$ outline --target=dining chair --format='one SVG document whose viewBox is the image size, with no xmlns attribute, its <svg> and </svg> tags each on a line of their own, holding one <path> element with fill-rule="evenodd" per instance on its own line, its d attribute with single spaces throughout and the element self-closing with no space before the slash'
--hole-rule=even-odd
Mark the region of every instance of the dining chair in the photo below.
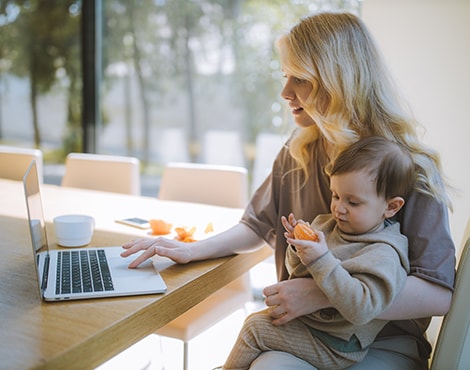
<svg viewBox="0 0 470 370">
<path fill-rule="evenodd" d="M 456 280 L 450 310 L 445 316 L 442 322 L 434 349 L 431 364 L 431 370 L 453 369 L 454 370 L 465 370 L 470 369 L 470 311 L 468 301 L 470 294 L 470 217 L 464 235 L 464 243 L 460 255 L 456 276 Z"/>
<path fill-rule="evenodd" d="M 175 162 L 164 165 L 158 197 L 158 199 L 183 201 L 201 203 L 236 208 L 244 208 L 248 201 L 248 176 L 247 169 L 243 167 L 223 165 L 203 164 L 179 162 Z"/>
<path fill-rule="evenodd" d="M 96 190 L 135 195 L 141 195 L 140 163 L 139 159 L 133 157 L 83 153 L 69 153 L 66 158 L 64 175 L 62 179 L 62 186 Z"/>
<path fill-rule="evenodd" d="M 164 167 L 158 198 L 164 200 L 195 202 L 235 208 L 244 208 L 248 200 L 248 188 L 247 169 L 239 167 L 201 164 L 187 163 L 169 163 Z M 183 369 L 188 370 L 188 345 L 189 341 L 240 308 L 244 308 L 246 303 L 253 299 L 249 275 L 247 272 L 241 277 L 214 293 L 203 301 L 163 327 L 157 330 L 156 334 L 182 340 L 184 344 L 184 350 Z"/>
<path fill-rule="evenodd" d="M 36 162 L 40 183 L 43 183 L 43 155 L 42 151 L 38 149 L 24 148 L 0 145 L 0 177 L 13 180 L 22 180 L 25 173 L 32 160 L 36 160 Z"/>
</svg>

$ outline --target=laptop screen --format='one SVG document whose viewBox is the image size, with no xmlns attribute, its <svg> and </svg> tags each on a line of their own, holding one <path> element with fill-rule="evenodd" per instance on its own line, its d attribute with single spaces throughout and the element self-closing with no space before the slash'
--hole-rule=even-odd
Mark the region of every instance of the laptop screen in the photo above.
<svg viewBox="0 0 470 370">
<path fill-rule="evenodd" d="M 28 217 L 30 233 L 33 250 L 35 257 L 35 264 L 38 277 L 38 282 L 41 282 L 41 291 L 45 289 L 45 280 L 43 280 L 44 272 L 47 268 L 48 260 L 48 243 L 45 228 L 45 224 L 41 197 L 40 193 L 38 173 L 37 170 L 36 161 L 33 160 L 27 170 L 23 178 L 24 187 Z"/>
</svg>

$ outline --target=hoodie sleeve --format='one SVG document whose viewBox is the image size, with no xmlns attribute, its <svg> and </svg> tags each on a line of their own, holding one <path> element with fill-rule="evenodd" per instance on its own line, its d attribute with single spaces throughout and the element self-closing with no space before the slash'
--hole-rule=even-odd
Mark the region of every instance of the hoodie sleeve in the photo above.
<svg viewBox="0 0 470 370">
<path fill-rule="evenodd" d="M 353 256 L 342 261 L 336 257 L 331 251 L 311 264 L 307 266 L 309 272 L 335 308 L 345 319 L 354 324 L 361 325 L 366 323 L 373 319 L 388 307 L 403 287 L 409 270 L 408 262 L 406 258 L 407 247 L 405 238 L 405 245 L 393 247 L 389 244 L 383 242 L 367 243 L 356 251 Z"/>
</svg>

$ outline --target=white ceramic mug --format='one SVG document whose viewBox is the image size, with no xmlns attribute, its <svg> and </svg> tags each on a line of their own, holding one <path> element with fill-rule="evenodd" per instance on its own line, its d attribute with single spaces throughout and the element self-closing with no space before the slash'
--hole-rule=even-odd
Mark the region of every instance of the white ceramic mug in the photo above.
<svg viewBox="0 0 470 370">
<path fill-rule="evenodd" d="M 63 215 L 55 217 L 53 221 L 54 221 L 55 232 L 58 245 L 65 247 L 77 247 L 84 246 L 90 243 L 94 230 L 95 222 L 93 217 L 86 215 L 71 214 L 69 215 Z"/>
</svg>

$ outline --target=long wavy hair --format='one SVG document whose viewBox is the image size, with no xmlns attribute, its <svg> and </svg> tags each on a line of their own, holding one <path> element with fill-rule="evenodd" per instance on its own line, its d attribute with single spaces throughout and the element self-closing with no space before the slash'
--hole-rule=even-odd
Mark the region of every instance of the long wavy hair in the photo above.
<svg viewBox="0 0 470 370">
<path fill-rule="evenodd" d="M 303 107 L 314 121 L 316 125 L 296 129 L 289 144 L 289 152 L 298 164 L 298 169 L 304 173 L 304 185 L 309 175 L 310 144 L 321 138 L 329 142 L 334 149 L 330 159 L 334 160 L 337 154 L 360 138 L 371 136 L 381 136 L 404 145 L 411 153 L 417 172 L 416 190 L 434 197 L 452 207 L 443 178 L 440 158 L 437 152 L 427 147 L 418 139 L 416 122 L 400 95 L 366 26 L 358 17 L 347 13 L 319 13 L 303 19 L 287 33 L 279 38 L 277 44 L 285 73 L 312 83 L 313 88 Z"/>
</svg>

